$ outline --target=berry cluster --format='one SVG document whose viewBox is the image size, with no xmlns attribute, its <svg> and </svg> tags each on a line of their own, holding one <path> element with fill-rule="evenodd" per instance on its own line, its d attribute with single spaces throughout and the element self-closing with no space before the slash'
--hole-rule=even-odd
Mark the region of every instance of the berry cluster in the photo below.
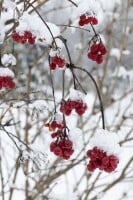
<svg viewBox="0 0 133 200">
<path fill-rule="evenodd" d="M 95 147 L 91 150 L 88 150 L 87 153 L 87 155 L 90 159 L 88 166 L 87 164 L 87 169 L 92 172 L 93 171 L 97 168 L 101 170 L 105 170 L 104 171 L 109 173 L 115 170 L 119 162 L 118 158 L 114 155 L 112 155 L 108 156 L 107 153 L 97 147 Z"/>
<path fill-rule="evenodd" d="M 81 14 L 79 21 L 79 25 L 82 26 L 89 24 L 96 25 L 98 24 L 98 19 L 94 16 L 89 15 L 87 14 L 83 14 L 82 16 Z"/>
<path fill-rule="evenodd" d="M 0 76 L 0 89 L 4 88 L 13 89 L 17 86 L 16 85 L 15 82 L 14 82 L 12 77 L 8 76 Z"/>
<path fill-rule="evenodd" d="M 15 31 L 14 31 L 12 35 L 13 40 L 18 43 L 23 43 L 21 44 L 29 43 L 30 45 L 34 45 L 35 43 L 35 39 L 36 37 L 32 35 L 33 34 L 29 31 L 24 31 L 23 36 L 21 33 L 21 35 Z"/>
<path fill-rule="evenodd" d="M 103 43 L 102 42 L 101 40 L 100 42 L 96 43 L 96 42 L 91 45 L 87 56 L 88 56 L 88 58 L 92 60 L 98 62 L 96 63 L 101 64 L 103 61 L 103 54 L 104 56 L 107 52 L 107 51 Z"/>
<path fill-rule="evenodd" d="M 55 120 L 54 120 L 50 122 L 45 124 L 45 126 L 49 128 L 49 131 L 53 131 L 57 128 L 58 129 L 62 129 L 64 125 L 63 121 L 61 122 L 60 123 Z"/>
<path fill-rule="evenodd" d="M 55 70 L 57 68 L 55 67 L 62 68 L 65 66 L 65 60 L 58 56 L 55 56 L 51 58 L 50 68 L 51 70 Z"/>
<path fill-rule="evenodd" d="M 74 151 L 73 149 L 73 145 L 72 141 L 63 137 L 59 137 L 59 141 L 52 142 L 50 145 L 50 151 L 54 153 L 55 155 L 67 160 L 68 160 L 73 153 Z"/>
<path fill-rule="evenodd" d="M 74 110 L 75 110 L 77 114 L 81 116 L 82 115 L 84 114 L 87 109 L 87 104 L 82 101 L 82 100 L 73 101 L 69 99 L 67 101 L 63 101 L 61 102 L 60 111 L 66 115 L 70 115 L 73 109 Z"/>
</svg>

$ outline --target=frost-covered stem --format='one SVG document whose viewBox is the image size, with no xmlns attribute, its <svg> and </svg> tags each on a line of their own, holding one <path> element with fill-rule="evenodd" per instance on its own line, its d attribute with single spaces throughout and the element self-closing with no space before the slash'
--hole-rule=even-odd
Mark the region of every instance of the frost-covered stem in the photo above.
<svg viewBox="0 0 133 200">
<path fill-rule="evenodd" d="M 89 71 L 86 70 L 86 69 L 78 67 L 74 65 L 73 68 L 80 70 L 86 73 L 88 73 L 86 74 L 90 77 L 94 84 L 96 89 L 100 104 L 100 107 L 102 119 L 102 126 L 104 130 L 105 128 L 105 124 L 104 113 L 104 109 L 101 96 L 98 86 L 95 80 L 91 74 L 90 75 Z"/>
<path fill-rule="evenodd" d="M 70 0 L 67 0 L 75 6 L 78 7 L 78 6 L 74 1 Z"/>
<path fill-rule="evenodd" d="M 54 105 L 54 113 L 56 113 L 56 107 L 55 94 L 54 85 L 53 81 L 51 68 L 49 67 L 50 69 L 50 78 L 52 90 L 53 97 Z M 50 66 L 50 55 L 48 59 L 49 65 Z"/>
<path fill-rule="evenodd" d="M 0 125 L 0 130 L 3 130 L 10 138 L 13 142 L 14 144 L 15 142 L 15 145 L 19 151 L 20 153 L 21 151 L 21 150 L 18 146 L 15 140 L 13 139 L 15 138 L 29 150 L 32 151 L 32 149 L 18 137 L 12 133 L 6 130 L 4 125 Z"/>
<path fill-rule="evenodd" d="M 91 31 L 85 28 L 77 27 L 79 26 L 68 25 L 56 24 L 58 26 L 69 28 L 73 28 L 78 29 L 84 31 L 90 32 Z"/>
<path fill-rule="evenodd" d="M 49 31 L 50 33 L 56 48 L 58 48 L 58 47 L 55 40 L 54 36 L 51 30 L 45 21 L 42 17 L 40 13 L 38 11 L 31 3 L 26 0 L 26 2 L 29 4 L 30 8 L 31 6 L 40 18 Z"/>
</svg>

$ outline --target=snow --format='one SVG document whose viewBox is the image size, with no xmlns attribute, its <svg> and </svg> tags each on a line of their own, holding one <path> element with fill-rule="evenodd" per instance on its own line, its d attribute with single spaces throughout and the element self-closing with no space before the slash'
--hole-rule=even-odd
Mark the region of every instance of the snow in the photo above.
<svg viewBox="0 0 133 200">
<path fill-rule="evenodd" d="M 124 79 L 128 78 L 131 84 L 133 80 L 133 70 L 125 70 L 127 69 L 123 66 L 120 66 L 119 69 L 118 73 L 117 70 L 114 71 L 112 75 L 113 76 L 122 77 Z"/>
<path fill-rule="evenodd" d="M 84 96 L 82 92 L 78 90 L 76 90 L 72 88 L 70 90 L 69 96 L 70 100 L 75 101 L 79 100 L 83 100 Z"/>
<path fill-rule="evenodd" d="M 43 45 L 50 45 L 52 43 L 53 39 L 53 37 L 56 37 L 60 35 L 60 31 L 58 27 L 56 25 L 49 22 L 45 22 L 45 23 L 41 20 L 37 14 L 31 15 L 26 12 L 24 12 L 22 16 L 19 19 L 19 26 L 17 26 L 16 31 L 18 33 L 21 35 L 23 35 L 25 31 L 29 31 L 31 32 L 33 36 L 35 36 L 39 43 L 39 39 L 43 40 L 40 43 Z M 57 41 L 56 39 L 57 45 L 58 47 L 58 44 L 60 48 L 60 43 L 62 46 L 62 43 Z M 52 32 L 52 36 L 51 34 Z"/>
<path fill-rule="evenodd" d="M 119 139 L 116 133 L 110 132 L 106 130 L 102 129 L 98 129 L 94 135 L 91 139 L 90 141 L 90 145 L 93 147 L 97 147 L 102 150 L 106 152 L 108 156 L 109 155 L 113 155 L 111 154 L 118 156 L 118 158 L 121 151 L 120 146 L 118 142 L 119 142 Z"/>
<path fill-rule="evenodd" d="M 0 75 L 1 77 L 5 77 L 8 76 L 13 78 L 14 76 L 13 70 L 12 72 L 9 68 L 6 68 L 0 67 Z"/>
<path fill-rule="evenodd" d="M 12 54 L 4 54 L 1 59 L 3 65 L 7 67 L 9 65 L 13 65 L 11 66 L 16 65 L 16 61 L 17 63 L 15 56 Z"/>
<path fill-rule="evenodd" d="M 110 52 L 110 56 L 116 57 L 117 60 L 119 60 L 121 55 L 120 53 L 120 49 L 116 48 L 112 48 Z"/>
</svg>

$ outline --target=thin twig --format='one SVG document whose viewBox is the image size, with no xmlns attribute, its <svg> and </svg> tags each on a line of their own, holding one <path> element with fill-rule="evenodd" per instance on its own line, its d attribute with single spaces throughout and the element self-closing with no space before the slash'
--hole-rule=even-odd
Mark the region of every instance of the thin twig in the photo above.
<svg viewBox="0 0 133 200">
<path fill-rule="evenodd" d="M 90 77 L 94 84 L 97 92 L 100 104 L 100 107 L 102 119 L 102 126 L 104 130 L 105 128 L 105 124 L 104 113 L 104 109 L 101 96 L 98 86 L 95 80 L 91 74 L 90 75 L 89 71 L 86 70 L 86 69 L 78 67 L 74 65 L 73 68 L 80 70 L 86 73 L 88 73 L 86 74 Z"/>
<path fill-rule="evenodd" d="M 78 7 L 78 5 L 74 2 L 71 0 L 67 0 L 75 6 Z"/>
</svg>

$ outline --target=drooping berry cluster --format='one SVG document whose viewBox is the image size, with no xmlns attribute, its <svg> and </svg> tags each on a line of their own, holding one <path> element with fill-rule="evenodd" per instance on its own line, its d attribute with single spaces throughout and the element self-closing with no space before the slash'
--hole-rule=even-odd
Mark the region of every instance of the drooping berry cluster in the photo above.
<svg viewBox="0 0 133 200">
<path fill-rule="evenodd" d="M 104 171 L 109 173 L 115 170 L 119 162 L 119 159 L 114 155 L 107 155 L 107 153 L 97 147 L 95 147 L 91 150 L 88 150 L 87 153 L 87 155 L 90 159 L 88 166 L 87 164 L 87 169 L 92 172 L 97 168 L 101 170 L 105 170 Z"/>
<path fill-rule="evenodd" d="M 90 59 L 97 62 L 99 64 L 101 64 L 103 61 L 103 54 L 104 56 L 107 52 L 107 51 L 104 45 L 101 40 L 98 42 L 94 42 L 90 47 L 87 55 L 89 59 Z"/>
<path fill-rule="evenodd" d="M 49 128 L 49 131 L 54 131 L 56 129 L 62 129 L 64 125 L 63 121 L 61 122 L 59 122 L 54 119 L 54 120 L 50 122 L 45 124 L 45 126 Z"/>
<path fill-rule="evenodd" d="M 16 86 L 15 82 L 14 82 L 12 77 L 8 76 L 0 76 L 0 89 L 5 88 L 10 89 L 14 89 Z"/>
<path fill-rule="evenodd" d="M 65 65 L 65 60 L 59 56 L 53 56 L 55 57 L 51 57 L 50 69 L 53 70 L 57 69 L 56 68 L 56 67 L 61 68 L 63 68 Z"/>
<path fill-rule="evenodd" d="M 14 74 L 9 68 L 5 67 L 0 67 L 0 89 L 5 88 L 9 89 L 13 89 L 17 86 L 16 85 L 13 79 L 14 78 Z"/>
<path fill-rule="evenodd" d="M 74 151 L 73 148 L 73 144 L 71 140 L 63 138 L 60 138 L 60 141 L 56 141 L 51 143 L 50 146 L 50 151 L 54 153 L 55 155 L 67 160 L 68 159 L 69 159 L 71 155 L 72 155 Z"/>
<path fill-rule="evenodd" d="M 77 114 L 81 116 L 82 115 L 84 114 L 87 109 L 87 104 L 85 103 L 81 100 L 77 100 L 73 101 L 69 99 L 66 101 L 62 101 L 60 107 L 60 111 L 66 115 L 70 115 L 73 109 L 74 110 L 75 110 Z"/>
<path fill-rule="evenodd" d="M 13 40 L 18 43 L 23 43 L 21 44 L 29 43 L 30 45 L 34 45 L 35 43 L 35 41 L 36 37 L 29 31 L 24 31 L 24 33 L 22 34 L 20 34 L 15 31 L 13 31 L 12 36 Z"/>
<path fill-rule="evenodd" d="M 98 24 L 98 20 L 94 14 L 94 16 L 90 15 L 87 13 L 82 15 L 81 14 L 79 21 L 79 25 L 82 26 L 89 24 L 96 25 Z"/>
</svg>

